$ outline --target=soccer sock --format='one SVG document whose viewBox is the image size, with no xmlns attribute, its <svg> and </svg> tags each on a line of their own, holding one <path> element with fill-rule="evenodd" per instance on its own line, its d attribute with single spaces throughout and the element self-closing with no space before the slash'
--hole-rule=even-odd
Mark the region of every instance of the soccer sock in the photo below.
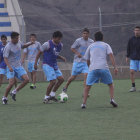
<svg viewBox="0 0 140 140">
<path fill-rule="evenodd" d="M 14 94 L 18 93 L 17 92 L 17 90 L 15 89 L 11 92 Z"/>
<path fill-rule="evenodd" d="M 135 83 L 132 83 L 132 87 L 135 87 Z"/>
<path fill-rule="evenodd" d="M 52 91 L 50 94 L 50 96 L 54 97 L 55 96 L 55 92 Z"/>
<path fill-rule="evenodd" d="M 48 99 L 50 96 L 45 95 L 45 99 Z"/>
<path fill-rule="evenodd" d="M 8 100 L 8 98 L 4 96 L 3 97 L 2 99 L 4 99 Z"/>
</svg>

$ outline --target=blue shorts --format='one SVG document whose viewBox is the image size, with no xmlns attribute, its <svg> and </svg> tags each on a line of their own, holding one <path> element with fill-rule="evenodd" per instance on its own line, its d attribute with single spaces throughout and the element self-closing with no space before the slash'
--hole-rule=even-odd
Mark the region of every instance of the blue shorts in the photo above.
<svg viewBox="0 0 140 140">
<path fill-rule="evenodd" d="M 19 67 L 13 68 L 13 72 L 10 72 L 8 67 L 7 69 L 7 79 L 11 79 L 16 77 L 21 80 L 23 80 L 22 77 L 23 75 L 27 74 L 27 73 L 23 67 L 21 66 Z"/>
<path fill-rule="evenodd" d="M 62 75 L 62 74 L 60 70 L 59 69 L 55 70 L 54 69 L 54 68 L 46 64 L 43 64 L 43 70 L 45 75 L 47 79 L 47 81 L 49 81 L 57 79 L 57 77 L 63 76 Z"/>
<path fill-rule="evenodd" d="M 34 66 L 35 62 L 28 62 L 28 71 L 31 72 L 36 71 L 34 68 Z"/>
<path fill-rule="evenodd" d="M 98 70 L 93 70 L 89 72 L 87 77 L 86 84 L 87 85 L 93 85 L 95 83 L 99 83 L 99 81 L 105 84 L 112 84 L 113 82 L 113 81 L 110 71 L 106 69 L 96 69 Z"/>
<path fill-rule="evenodd" d="M 130 70 L 140 71 L 140 60 L 130 60 Z"/>
<path fill-rule="evenodd" d="M 0 68 L 0 75 L 6 75 L 6 68 L 4 69 L 5 68 Z"/>
<path fill-rule="evenodd" d="M 72 75 L 78 75 L 82 73 L 88 73 L 89 69 L 88 71 L 88 66 L 86 62 L 74 62 L 73 64 L 72 71 Z"/>
</svg>

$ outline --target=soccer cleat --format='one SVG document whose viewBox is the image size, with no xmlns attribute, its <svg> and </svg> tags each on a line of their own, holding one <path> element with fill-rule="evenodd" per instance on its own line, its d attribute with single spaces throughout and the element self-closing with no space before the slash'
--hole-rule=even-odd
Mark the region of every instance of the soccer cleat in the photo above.
<svg viewBox="0 0 140 140">
<path fill-rule="evenodd" d="M 131 92 L 135 92 L 136 91 L 136 87 L 130 87 L 132 88 L 128 91 Z"/>
<path fill-rule="evenodd" d="M 49 104 L 51 99 L 50 100 L 51 97 L 47 98 L 46 97 L 43 101 L 44 104 Z"/>
<path fill-rule="evenodd" d="M 10 94 L 13 100 L 16 101 L 16 95 L 17 91 L 14 89 Z"/>
<path fill-rule="evenodd" d="M 10 94 L 13 100 L 16 101 L 16 94 L 14 94 L 11 92 Z"/>
<path fill-rule="evenodd" d="M 2 104 L 6 105 L 7 103 L 8 105 L 8 100 L 4 97 L 2 99 Z"/>
<path fill-rule="evenodd" d="M 65 93 L 67 92 L 67 89 L 65 88 L 64 87 L 62 91 Z"/>
<path fill-rule="evenodd" d="M 55 96 L 50 96 L 50 100 L 55 101 L 53 102 L 58 102 L 58 100 L 59 99 L 55 98 Z"/>
<path fill-rule="evenodd" d="M 111 103 L 113 107 L 118 107 L 117 103 L 112 99 L 111 98 L 110 105 Z"/>
<path fill-rule="evenodd" d="M 86 109 L 86 104 L 81 104 L 81 108 L 84 109 Z"/>
<path fill-rule="evenodd" d="M 33 84 L 31 84 L 30 87 L 31 89 L 35 89 L 37 87 Z"/>
</svg>

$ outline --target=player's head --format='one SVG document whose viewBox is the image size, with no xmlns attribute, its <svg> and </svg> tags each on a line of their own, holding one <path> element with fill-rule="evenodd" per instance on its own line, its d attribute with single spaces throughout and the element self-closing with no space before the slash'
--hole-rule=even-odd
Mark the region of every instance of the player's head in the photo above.
<svg viewBox="0 0 140 140">
<path fill-rule="evenodd" d="M 100 31 L 96 32 L 94 35 L 95 41 L 103 41 L 103 33 Z"/>
<path fill-rule="evenodd" d="M 30 34 L 30 40 L 31 42 L 35 42 L 37 37 L 36 34 Z"/>
<path fill-rule="evenodd" d="M 82 31 L 82 37 L 86 40 L 88 40 L 89 36 L 89 32 L 90 33 L 88 28 L 84 28 Z"/>
<path fill-rule="evenodd" d="M 52 38 L 54 42 L 54 43 L 59 44 L 61 42 L 63 35 L 60 31 L 55 31 L 52 36 Z"/>
<path fill-rule="evenodd" d="M 134 29 L 134 33 L 136 37 L 140 37 L 140 26 L 136 26 Z"/>
<path fill-rule="evenodd" d="M 11 35 L 11 41 L 13 44 L 17 44 L 19 40 L 19 33 L 15 32 L 12 32 Z"/>
<path fill-rule="evenodd" d="M 6 45 L 7 43 L 7 36 L 5 35 L 1 35 L 1 41 L 3 45 Z"/>
</svg>

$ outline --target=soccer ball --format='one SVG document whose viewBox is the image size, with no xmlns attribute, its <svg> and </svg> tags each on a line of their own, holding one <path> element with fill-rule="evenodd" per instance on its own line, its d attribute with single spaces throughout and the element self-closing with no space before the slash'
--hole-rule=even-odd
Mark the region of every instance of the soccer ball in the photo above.
<svg viewBox="0 0 140 140">
<path fill-rule="evenodd" d="M 58 99 L 61 103 L 63 103 L 67 101 L 68 99 L 68 95 L 66 93 L 62 92 L 63 93 L 59 94 Z"/>
</svg>

